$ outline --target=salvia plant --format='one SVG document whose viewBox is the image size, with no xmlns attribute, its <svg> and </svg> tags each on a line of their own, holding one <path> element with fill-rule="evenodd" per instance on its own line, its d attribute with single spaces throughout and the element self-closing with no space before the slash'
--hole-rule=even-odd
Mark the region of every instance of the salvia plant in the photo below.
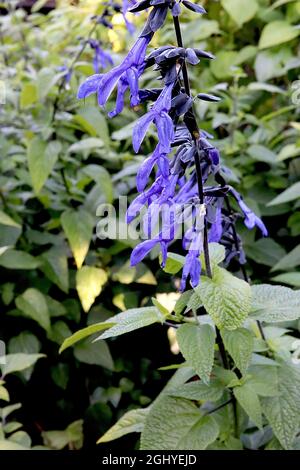
<svg viewBox="0 0 300 470">
<path fill-rule="evenodd" d="M 148 11 L 146 24 L 123 62 L 110 70 L 92 75 L 79 87 L 78 98 L 82 99 L 96 93 L 99 106 L 105 106 L 117 87 L 116 104 L 109 114 L 112 118 L 123 111 L 126 94 L 130 94 L 130 106 L 137 110 L 149 102 L 149 109 L 134 125 L 132 137 L 133 150 L 139 153 L 150 125 L 155 124 L 158 142 L 151 155 L 145 158 L 137 174 L 137 195 L 128 208 L 126 221 L 130 223 L 137 218 L 143 228 L 143 238 L 131 252 L 131 266 L 136 265 L 154 249 L 159 247 L 161 268 L 174 276 L 181 271 L 178 299 L 171 310 L 152 298 L 153 305 L 127 310 L 101 323 L 95 324 L 77 332 L 63 343 L 61 351 L 87 336 L 102 331 L 98 339 L 112 338 L 155 323 L 173 328 L 184 363 L 163 368 L 177 370 L 155 401 L 149 407 L 128 411 L 98 442 L 107 442 L 131 432 L 141 432 L 140 448 L 162 450 L 241 449 L 245 448 L 294 449 L 299 447 L 300 415 L 300 368 L 287 342 L 293 343 L 293 336 L 284 335 L 290 325 L 300 317 L 300 293 L 286 287 L 265 284 L 250 286 L 245 266 L 246 259 L 237 229 L 240 218 L 249 231 L 257 228 L 262 236 L 268 236 L 264 223 L 246 204 L 239 192 L 226 181 L 228 172 L 210 134 L 200 129 L 193 107 L 195 100 L 217 102 L 221 98 L 198 90 L 192 95 L 188 68 L 215 57 L 211 53 L 198 48 L 185 48 L 180 25 L 181 10 L 186 8 L 200 15 L 207 13 L 203 7 L 188 0 L 140 0 L 131 7 L 132 12 Z M 174 43 L 147 51 L 155 33 L 163 26 L 170 13 L 174 27 Z M 150 66 L 161 83 L 157 88 L 139 89 L 139 79 Z M 111 60 L 97 51 L 100 45 L 90 41 L 90 45 L 95 49 L 95 63 Z M 239 265 L 239 272 L 234 275 L 228 270 Z"/>
</svg>

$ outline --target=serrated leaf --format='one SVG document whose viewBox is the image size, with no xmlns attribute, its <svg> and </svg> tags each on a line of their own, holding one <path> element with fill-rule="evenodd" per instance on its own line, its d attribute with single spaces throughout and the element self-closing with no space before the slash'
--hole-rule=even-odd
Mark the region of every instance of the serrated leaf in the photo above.
<svg viewBox="0 0 300 470">
<path fill-rule="evenodd" d="M 244 328 L 238 328 L 234 331 L 224 330 L 226 329 L 221 330 L 221 334 L 224 344 L 225 348 L 233 359 L 236 366 L 241 372 L 243 374 L 245 374 L 250 362 L 252 355 L 254 343 L 253 336 L 250 331 Z"/>
<path fill-rule="evenodd" d="M 300 291 L 294 291 L 288 287 L 268 285 L 269 284 L 262 284 L 260 285 L 255 285 L 251 287 L 252 293 L 252 298 L 251 317 L 256 318 L 262 321 L 271 322 L 277 322 L 295 320 L 300 317 Z"/>
<path fill-rule="evenodd" d="M 183 398 L 191 400 L 202 401 L 218 401 L 222 396 L 224 391 L 224 387 L 220 381 L 213 379 L 211 379 L 209 385 L 204 384 L 200 380 L 187 383 L 180 386 L 173 390 L 169 390 L 168 394 L 179 398 Z"/>
<path fill-rule="evenodd" d="M 233 330 L 240 327 L 249 314 L 251 306 L 251 290 L 249 284 L 233 275 L 224 269 L 216 266 L 213 275 L 212 279 L 202 276 L 200 285 L 195 290 L 201 299 L 206 310 L 210 314 L 216 325 L 220 329 L 225 328 L 229 330 Z"/>
<path fill-rule="evenodd" d="M 185 291 L 176 302 L 174 309 L 175 315 L 179 315 L 184 310 L 188 303 L 193 293 L 193 290 L 187 290 L 189 291 Z"/>
<path fill-rule="evenodd" d="M 64 350 L 85 338 L 106 329 L 110 328 L 115 324 L 112 322 L 103 322 L 101 323 L 96 323 L 89 326 L 78 331 L 71 336 L 64 340 L 59 350 L 59 353 L 63 352 Z"/>
<path fill-rule="evenodd" d="M 277 437 L 283 447 L 288 450 L 293 448 L 293 443 L 298 432 L 299 432 L 300 414 L 300 370 L 299 366 L 294 365 L 290 362 L 281 361 L 280 367 L 276 368 L 278 377 L 277 378 L 277 388 L 278 396 L 262 399 L 263 409 L 264 413 L 270 424 L 276 437 Z"/>
<path fill-rule="evenodd" d="M 110 318 L 108 321 L 116 324 L 97 339 L 105 339 L 121 335 L 149 325 L 155 323 L 163 323 L 165 319 L 164 315 L 155 307 L 144 307 L 140 308 L 130 309 L 129 310 L 122 312 Z"/>
<path fill-rule="evenodd" d="M 46 181 L 57 160 L 62 147 L 60 142 L 56 141 L 52 141 L 48 143 L 48 144 L 38 137 L 36 137 L 29 143 L 27 151 L 27 155 L 29 170 L 32 182 L 33 190 L 34 188 L 35 193 L 39 193 Z"/>
<path fill-rule="evenodd" d="M 150 408 L 143 409 L 137 409 L 131 410 L 126 413 L 118 420 L 116 424 L 111 427 L 97 442 L 97 444 L 111 441 L 119 438 L 130 433 L 136 432 L 140 433 L 143 429 L 146 417 L 149 412 Z"/>
<path fill-rule="evenodd" d="M 249 0 L 221 0 L 222 5 L 227 12 L 232 18 L 238 26 L 242 26 L 245 23 L 251 20 L 255 15 L 259 7 L 256 0 L 247 1 Z"/>
<path fill-rule="evenodd" d="M 244 410 L 252 421 L 256 424 L 258 428 L 262 429 L 262 414 L 261 405 L 258 396 L 252 387 L 247 382 L 242 385 L 233 388 L 233 392 L 235 397 L 240 405 Z"/>
<path fill-rule="evenodd" d="M 217 424 L 211 416 L 202 416 L 198 408 L 191 402 L 183 399 L 171 397 L 163 395 L 152 405 L 147 417 L 141 437 L 141 450 L 203 450 L 218 437 L 219 429 Z"/>
<path fill-rule="evenodd" d="M 214 329 L 208 324 L 199 325 L 185 324 L 180 326 L 176 334 L 177 339 L 180 350 L 187 362 L 196 372 L 205 384 L 208 384 L 209 382 L 214 360 L 214 348 L 216 335 Z"/>
<path fill-rule="evenodd" d="M 83 266 L 77 271 L 76 276 L 76 287 L 83 309 L 87 313 L 94 302 L 97 296 L 101 293 L 103 285 L 107 282 L 107 273 L 103 269 L 90 266 Z"/>
<path fill-rule="evenodd" d="M 78 270 L 82 265 L 84 260 L 87 254 L 92 237 L 94 225 L 94 220 L 90 213 L 89 213 L 81 209 L 77 211 L 73 210 L 68 210 L 64 212 L 61 216 L 61 220 L 62 226 L 70 245 Z"/>
<path fill-rule="evenodd" d="M 276 367 L 272 365 L 251 365 L 248 370 L 249 378 L 247 378 L 247 383 L 249 383 L 255 392 L 260 396 L 265 397 L 276 396 L 278 395 L 277 382 L 278 380 Z"/>
<path fill-rule="evenodd" d="M 49 330 L 50 326 L 50 317 L 46 300 L 44 295 L 38 290 L 34 288 L 28 288 L 24 293 L 17 297 L 15 301 L 17 308 L 23 312 L 27 316 L 31 318 L 37 322 L 40 326 L 46 330 Z"/>
<path fill-rule="evenodd" d="M 0 368 L 3 376 L 5 376 L 11 373 L 19 372 L 24 370 L 30 367 L 35 364 L 37 360 L 46 356 L 43 354 L 33 354 L 19 353 L 14 354 L 8 354 L 5 356 L 6 364 L 0 364 Z"/>
</svg>

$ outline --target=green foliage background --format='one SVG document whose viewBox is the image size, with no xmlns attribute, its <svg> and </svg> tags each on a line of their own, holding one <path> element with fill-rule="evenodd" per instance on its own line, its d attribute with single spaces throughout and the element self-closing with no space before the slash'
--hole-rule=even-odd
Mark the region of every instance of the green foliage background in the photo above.
<svg viewBox="0 0 300 470">
<path fill-rule="evenodd" d="M 75 99 L 79 83 L 92 73 L 92 51 L 87 47 L 73 64 L 81 46 L 79 37 L 86 37 L 91 29 L 91 15 L 103 11 L 102 2 L 83 0 L 74 5 L 67 1 L 59 1 L 57 8 L 46 15 L 39 9 L 45 2 L 38 1 L 31 11 L 14 8 L 14 2 L 2 2 L 0 24 L 1 81 L 6 88 L 6 101 L 0 108 L 0 168 L 0 241 L 1 309 L 0 338 L 7 344 L 8 362 L 2 369 L 0 388 L 1 409 L 0 448 L 13 449 L 42 445 L 55 449 L 93 447 L 97 439 L 127 410 L 149 404 L 167 380 L 169 373 L 156 369 L 179 359 L 170 351 L 166 328 L 154 326 L 129 338 L 91 343 L 89 338 L 59 356 L 58 349 L 64 339 L 77 330 L 130 308 L 147 305 L 155 294 L 169 294 L 178 284 L 175 275 L 169 283 L 169 276 L 161 272 L 155 258 L 134 269 L 129 269 L 128 257 L 134 241 L 99 240 L 96 235 L 96 209 L 102 202 L 117 203 L 119 195 L 134 197 L 136 171 L 144 156 L 134 155 L 130 143 L 133 122 L 142 111 L 135 112 L 126 108 L 122 115 L 112 120 L 106 120 L 105 111 L 98 108 L 94 96 L 82 103 Z M 270 232 L 270 238 L 256 240 L 255 233 L 240 228 L 249 262 L 247 268 L 253 283 L 276 281 L 292 287 L 300 287 L 300 204 L 300 126 L 298 122 L 300 102 L 299 81 L 300 59 L 299 42 L 300 3 L 296 1 L 240 0 L 203 1 L 209 13 L 201 19 L 184 11 L 183 33 L 186 46 L 199 47 L 214 53 L 217 59 L 209 64 L 203 62 L 191 71 L 192 87 L 197 91 L 218 93 L 223 99 L 219 104 L 195 103 L 200 125 L 214 135 L 225 165 L 231 170 L 228 178 L 243 194 L 247 202 L 264 220 Z M 117 64 L 133 41 L 120 18 L 114 17 L 115 31 L 109 32 L 100 24 L 94 33 L 113 54 Z M 155 39 L 154 44 L 175 43 L 171 22 Z M 62 86 L 62 72 L 58 71 L 58 66 L 74 64 L 70 86 Z M 144 86 L 157 86 L 153 72 L 149 70 L 144 76 Z M 149 153 L 156 138 L 154 134 L 144 144 L 144 155 Z M 143 20 L 141 16 L 129 18 L 139 27 Z M 135 446 L 135 438 L 123 438 L 129 446 Z M 160 295 L 159 299 L 171 299 Z"/>
</svg>

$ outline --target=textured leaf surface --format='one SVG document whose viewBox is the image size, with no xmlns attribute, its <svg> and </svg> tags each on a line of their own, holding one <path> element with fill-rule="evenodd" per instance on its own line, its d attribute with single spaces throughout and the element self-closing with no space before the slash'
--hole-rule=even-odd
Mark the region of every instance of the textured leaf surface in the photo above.
<svg viewBox="0 0 300 470">
<path fill-rule="evenodd" d="M 115 325 L 99 337 L 99 339 L 105 339 L 121 335 L 149 325 L 158 322 L 162 323 L 165 318 L 161 313 L 156 307 L 144 307 L 142 308 L 130 309 L 126 311 L 120 313 L 114 316 L 107 321 L 115 323 Z"/>
<path fill-rule="evenodd" d="M 225 330 L 221 330 L 221 334 L 224 344 L 225 348 L 233 359 L 238 369 L 239 369 L 243 375 L 246 371 L 251 359 L 253 348 L 253 336 L 250 331 L 244 328 L 239 328 L 233 331 Z"/>
<path fill-rule="evenodd" d="M 164 395 L 153 404 L 147 417 L 141 439 L 141 450 L 204 450 L 210 444 L 216 440 L 219 432 L 218 426 L 211 416 L 202 416 L 198 408 L 191 402 L 183 399 L 171 397 Z"/>
<path fill-rule="evenodd" d="M 249 313 L 251 305 L 251 290 L 249 284 L 242 280 L 234 276 L 225 270 L 219 267 L 215 267 L 212 279 L 203 276 L 199 285 L 195 290 L 199 295 L 207 312 L 210 314 L 218 328 L 225 328 L 229 330 L 233 330 L 241 326 L 244 321 L 247 317 Z"/>
<path fill-rule="evenodd" d="M 260 428 L 262 428 L 262 414 L 261 405 L 257 394 L 253 388 L 246 382 L 246 383 L 240 386 L 234 388 L 233 391 L 235 397 L 240 405 L 244 410 L 253 422 Z"/>
<path fill-rule="evenodd" d="M 299 431 L 300 417 L 300 367 L 288 362 L 281 362 L 280 367 L 276 368 L 277 372 L 277 389 L 278 395 L 274 397 L 264 398 L 262 402 L 264 413 L 272 427 L 274 433 L 282 445 L 286 449 L 292 449 L 295 438 Z"/>
<path fill-rule="evenodd" d="M 123 415 L 117 422 L 117 423 L 110 428 L 97 442 L 97 444 L 111 441 L 119 438 L 130 433 L 136 432 L 140 433 L 143 430 L 146 417 L 149 412 L 149 407 L 144 409 L 139 409 L 131 410 Z"/>
<path fill-rule="evenodd" d="M 195 381 L 184 384 L 168 392 L 168 395 L 191 400 L 216 401 L 220 399 L 224 391 L 224 387 L 220 381 L 212 379 L 208 386 L 200 381 Z"/>
<path fill-rule="evenodd" d="M 269 284 L 263 284 L 261 285 L 255 285 L 251 287 L 252 293 L 252 298 L 251 317 L 259 319 L 262 321 L 271 322 L 278 322 L 298 319 L 300 316 L 300 291 L 294 291 L 288 287 L 268 285 Z"/>
<path fill-rule="evenodd" d="M 99 323 L 93 324 L 89 326 L 78 331 L 71 336 L 66 339 L 62 344 L 59 350 L 60 353 L 64 351 L 64 350 L 85 338 L 100 331 L 107 329 L 113 326 L 115 324 L 112 322 L 101 322 L 103 323 Z"/>
<path fill-rule="evenodd" d="M 211 326 L 207 324 L 200 325 L 184 324 L 177 331 L 177 339 L 180 350 L 188 363 L 195 371 L 199 376 L 206 385 L 210 381 L 210 376 L 213 365 L 214 359 L 215 332 Z"/>
</svg>

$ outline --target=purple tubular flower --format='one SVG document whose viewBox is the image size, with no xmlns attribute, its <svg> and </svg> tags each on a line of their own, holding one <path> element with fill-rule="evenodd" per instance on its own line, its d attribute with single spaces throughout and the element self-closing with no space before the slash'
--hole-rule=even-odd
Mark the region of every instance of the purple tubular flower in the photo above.
<svg viewBox="0 0 300 470">
<path fill-rule="evenodd" d="M 100 83 L 103 76 L 103 74 L 94 74 L 86 79 L 80 86 L 78 90 L 77 97 L 79 99 L 84 99 L 90 95 L 97 92 L 98 91 L 99 83 Z"/>
<path fill-rule="evenodd" d="M 146 49 L 153 35 L 149 34 L 148 36 L 140 37 L 138 38 L 133 46 L 124 60 L 119 66 L 115 67 L 110 71 L 103 76 L 99 84 L 98 89 L 98 101 L 99 105 L 104 106 L 112 92 L 117 83 L 120 79 L 124 72 L 132 71 L 138 75 L 139 78 L 143 70 L 140 66 L 144 63 L 146 53 Z M 136 86 L 134 81 L 134 89 L 130 91 L 134 94 L 136 94 Z M 129 82 L 129 86 L 133 85 L 133 81 Z"/>
<path fill-rule="evenodd" d="M 151 251 L 153 247 L 160 241 L 155 238 L 154 239 L 146 240 L 138 244 L 133 250 L 131 254 L 130 261 L 130 266 L 134 266 L 143 260 L 146 255 Z"/>
<path fill-rule="evenodd" d="M 152 37 L 152 33 L 148 35 L 138 38 L 125 59 L 119 66 L 115 67 L 105 74 L 96 74 L 88 77 L 86 81 L 80 85 L 77 96 L 80 99 L 85 98 L 93 93 L 97 93 L 98 97 L 98 103 L 100 106 L 104 106 L 116 85 L 121 79 L 122 83 L 118 90 L 118 97 L 116 107 L 110 116 L 114 116 L 123 109 L 123 102 L 125 92 L 129 86 L 132 95 L 131 102 L 133 106 L 139 105 L 138 86 L 138 79 L 141 75 L 144 69 L 145 63 L 145 56 L 147 47 Z"/>
<path fill-rule="evenodd" d="M 155 164 L 157 164 L 159 168 L 160 172 L 164 179 L 167 179 L 169 174 L 169 161 L 166 155 L 162 152 L 160 144 L 158 144 L 155 149 L 152 155 L 146 159 L 144 161 L 139 169 L 137 176 L 137 188 L 139 192 L 143 191 L 146 186 L 151 172 Z"/>
<path fill-rule="evenodd" d="M 181 8 L 179 3 L 177 2 L 175 2 L 173 6 L 171 12 L 172 10 L 172 15 L 175 17 L 179 16 L 181 12 Z"/>
<path fill-rule="evenodd" d="M 223 229 L 222 224 L 222 220 L 221 207 L 217 207 L 215 216 L 215 220 L 211 227 L 210 231 L 209 232 L 209 242 L 214 242 L 218 243 L 220 240 L 222 236 Z"/>
<path fill-rule="evenodd" d="M 112 118 L 121 113 L 124 107 L 124 100 L 125 94 L 129 86 L 126 76 L 125 72 L 120 78 L 120 79 L 117 86 L 117 95 L 115 107 L 113 110 L 108 113 L 108 117 Z"/>
<path fill-rule="evenodd" d="M 194 3 L 187 0 L 183 0 L 182 2 L 185 7 L 197 13 L 204 14 L 206 13 L 206 10 L 200 5 Z"/>
<path fill-rule="evenodd" d="M 260 230 L 263 236 L 268 236 L 268 232 L 267 229 L 261 219 L 246 205 L 241 196 L 236 190 L 231 187 L 230 186 L 230 191 L 236 200 L 245 217 L 244 222 L 245 226 L 250 230 L 257 226 Z"/>
<path fill-rule="evenodd" d="M 180 290 L 182 293 L 185 289 L 188 276 L 190 276 L 191 282 L 192 287 L 195 288 L 199 283 L 201 272 L 201 263 L 199 259 L 199 252 L 195 251 L 196 250 L 191 250 L 187 255 L 183 269 L 181 281 L 180 286 Z"/>
<path fill-rule="evenodd" d="M 137 122 L 133 130 L 133 147 L 136 153 L 138 152 L 142 142 L 151 123 L 154 122 L 157 128 L 158 136 L 162 153 L 169 154 L 171 143 L 174 139 L 174 127 L 173 122 L 168 113 L 171 107 L 171 100 L 174 83 L 173 82 L 165 87 L 152 107 L 150 111 L 140 118 Z"/>
</svg>

